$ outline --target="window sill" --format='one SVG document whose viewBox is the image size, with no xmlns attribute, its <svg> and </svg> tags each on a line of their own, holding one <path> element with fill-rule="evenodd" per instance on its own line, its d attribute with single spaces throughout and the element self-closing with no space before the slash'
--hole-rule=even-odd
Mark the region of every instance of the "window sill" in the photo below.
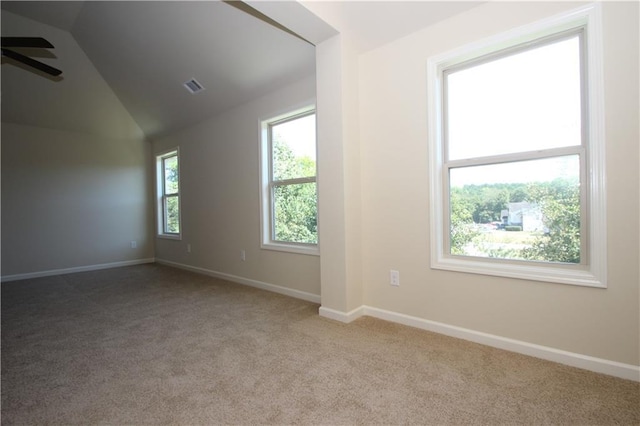
<svg viewBox="0 0 640 426">
<path fill-rule="evenodd" d="M 174 235 L 168 234 L 159 234 L 155 237 L 162 239 L 175 240 L 182 240 L 181 234 Z"/>
<path fill-rule="evenodd" d="M 582 286 L 598 288 L 606 288 L 606 282 L 599 274 L 583 266 L 575 265 L 538 263 L 534 264 L 527 264 L 516 262 L 507 262 L 463 256 L 452 256 L 432 260 L 431 267 L 435 269 L 439 269 L 460 272 L 538 281 Z"/>
<path fill-rule="evenodd" d="M 284 243 L 262 243 L 261 246 L 262 249 L 269 250 L 292 253 L 305 255 L 318 256 L 320 255 L 319 246 L 317 245 L 288 244 Z"/>
</svg>

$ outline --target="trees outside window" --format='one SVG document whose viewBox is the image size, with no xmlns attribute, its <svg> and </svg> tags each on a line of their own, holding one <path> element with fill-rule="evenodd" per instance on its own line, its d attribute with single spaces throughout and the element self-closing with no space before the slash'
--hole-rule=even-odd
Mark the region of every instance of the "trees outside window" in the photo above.
<svg viewBox="0 0 640 426">
<path fill-rule="evenodd" d="M 307 108 L 272 119 L 263 121 L 262 159 L 262 214 L 263 247 L 267 248 L 311 254 L 317 253 L 318 234 L 317 223 L 316 144 L 316 118 L 314 109 Z"/>
<path fill-rule="evenodd" d="M 559 158 L 521 162 L 513 164 L 490 166 L 478 166 L 475 171 L 465 170 L 466 177 L 459 176 L 456 170 L 450 170 L 451 182 L 449 201 L 450 209 L 451 254 L 492 258 L 580 264 L 581 242 L 581 211 L 578 156 L 564 156 Z M 532 175 L 521 182 L 485 183 L 486 177 L 503 169 L 506 177 L 498 179 L 507 181 L 528 175 L 523 171 L 527 169 L 544 171 L 540 176 Z M 473 179 L 472 183 L 456 184 L 457 179 Z"/>
</svg>

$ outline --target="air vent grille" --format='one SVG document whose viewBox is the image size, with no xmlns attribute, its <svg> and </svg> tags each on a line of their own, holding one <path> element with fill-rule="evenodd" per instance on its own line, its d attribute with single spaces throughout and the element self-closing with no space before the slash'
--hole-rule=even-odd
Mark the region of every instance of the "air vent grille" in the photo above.
<svg viewBox="0 0 640 426">
<path fill-rule="evenodd" d="M 184 83 L 184 85 L 190 93 L 195 94 L 205 90 L 205 88 L 199 82 L 194 79 L 192 79 Z"/>
</svg>

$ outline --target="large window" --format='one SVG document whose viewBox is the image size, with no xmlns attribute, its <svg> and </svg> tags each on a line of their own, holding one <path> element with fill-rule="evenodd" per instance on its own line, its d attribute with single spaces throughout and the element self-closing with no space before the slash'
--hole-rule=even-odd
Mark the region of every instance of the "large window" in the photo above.
<svg viewBox="0 0 640 426">
<path fill-rule="evenodd" d="M 163 237 L 172 238 L 180 238 L 181 227 L 180 210 L 179 158 L 179 157 L 178 149 L 156 156 L 157 170 L 158 216 L 158 235 Z"/>
<path fill-rule="evenodd" d="M 262 182 L 262 247 L 308 254 L 317 254 L 318 233 L 317 228 L 316 144 L 316 116 L 313 108 L 305 108 L 261 122 L 262 123 Z"/>
<path fill-rule="evenodd" d="M 602 183 L 604 152 L 599 105 L 602 101 L 597 81 L 600 76 L 597 43 L 597 26 L 595 8 L 591 6 L 430 60 L 431 108 L 432 201 L 435 209 L 432 220 L 433 244 L 432 266 L 437 268 L 604 287 L 604 204 Z"/>
</svg>

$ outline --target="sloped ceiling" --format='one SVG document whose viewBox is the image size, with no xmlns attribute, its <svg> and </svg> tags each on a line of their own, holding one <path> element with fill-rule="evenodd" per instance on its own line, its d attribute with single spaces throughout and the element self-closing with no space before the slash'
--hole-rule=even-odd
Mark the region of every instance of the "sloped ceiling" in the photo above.
<svg viewBox="0 0 640 426">
<path fill-rule="evenodd" d="M 112 138 L 124 139 L 144 137 L 142 131 L 107 83 L 100 75 L 69 32 L 2 10 L 2 35 L 29 36 L 41 36 L 50 41 L 56 48 L 50 51 L 35 52 L 36 59 L 63 70 L 63 78 L 49 78 L 46 74 L 40 73 L 4 57 L 2 58 L 1 77 L 1 105 L 2 121 L 11 123 L 91 134 Z"/>
<path fill-rule="evenodd" d="M 73 35 L 147 135 L 152 136 L 197 122 L 315 72 L 315 50 L 313 46 L 224 3 L 208 1 L 201 2 L 86 2 L 72 30 Z M 195 95 L 189 93 L 182 84 L 193 77 L 207 89 Z"/>
<path fill-rule="evenodd" d="M 261 21 L 223 2 L 114 1 L 66 2 L 6 2 L 2 1 L 2 35 L 25 36 L 44 36 L 55 45 L 51 58 L 43 57 L 37 59 L 63 70 L 62 79 L 55 81 L 19 67 L 3 57 L 2 78 L 2 120 L 22 124 L 86 131 L 89 124 L 111 114 L 112 105 L 104 105 L 103 90 L 93 87 L 98 79 L 85 69 L 89 66 L 105 82 L 148 138 L 160 136 L 192 124 L 277 89 L 282 86 L 315 73 L 315 49 L 312 45 Z M 193 77 L 205 87 L 205 91 L 193 95 L 182 84 Z"/>
<path fill-rule="evenodd" d="M 70 32 L 84 3 L 83 1 L 39 1 L 35 2 L 25 1 L 3 1 L 1 5 L 3 10 L 9 11 L 55 27 L 65 31 Z"/>
</svg>

